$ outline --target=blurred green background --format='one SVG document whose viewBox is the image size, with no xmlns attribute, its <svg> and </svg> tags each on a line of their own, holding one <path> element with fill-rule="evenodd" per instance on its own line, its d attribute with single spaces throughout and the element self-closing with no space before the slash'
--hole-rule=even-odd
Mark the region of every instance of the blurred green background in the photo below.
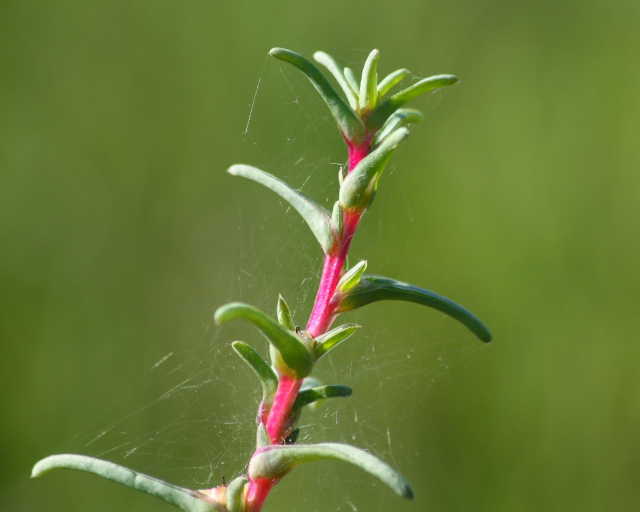
<svg viewBox="0 0 640 512">
<path fill-rule="evenodd" d="M 231 163 L 250 163 L 275 173 L 319 200 L 335 200 L 337 166 L 346 156 L 333 122 L 306 79 L 266 55 L 271 46 L 288 47 L 309 57 L 320 48 L 359 70 L 371 48 L 381 49 L 380 73 L 407 66 L 416 78 L 442 73 L 456 73 L 462 84 L 411 103 L 428 115 L 396 156 L 354 244 L 354 256 L 369 259 L 370 270 L 435 290 L 469 307 L 493 330 L 495 342 L 485 347 L 454 321 L 414 305 L 378 304 L 343 319 L 364 324 L 361 334 L 319 370 L 321 378 L 353 386 L 354 396 L 305 419 L 305 440 L 347 441 L 370 449 L 399 468 L 415 488 L 416 502 L 407 504 L 367 476 L 342 465 L 321 464 L 298 469 L 277 487 L 264 510 L 586 511 L 640 510 L 640 257 L 640 36 L 640 3 L 630 0 L 535 2 L 453 0 L 229 2 L 86 2 L 0 1 L 0 343 L 0 511 L 169 511 L 170 506 L 90 475 L 60 472 L 29 481 L 30 467 L 41 457 L 67 451 L 103 457 L 192 488 L 212 486 L 241 472 L 250 453 L 258 391 L 247 369 L 234 359 L 227 342 L 240 337 L 264 349 L 258 335 L 247 326 L 212 327 L 212 311 L 227 300 L 243 300 L 272 311 L 279 292 L 294 306 L 301 324 L 311 307 L 320 261 L 319 249 L 301 221 L 274 196 L 223 172 Z"/>
</svg>

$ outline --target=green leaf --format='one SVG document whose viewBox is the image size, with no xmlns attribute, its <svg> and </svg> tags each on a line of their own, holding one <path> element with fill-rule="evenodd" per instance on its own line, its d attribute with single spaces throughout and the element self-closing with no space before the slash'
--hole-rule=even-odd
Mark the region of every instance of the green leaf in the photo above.
<svg viewBox="0 0 640 512">
<path fill-rule="evenodd" d="M 341 292 L 344 292 L 352 288 L 357 285 L 361 278 L 367 267 L 367 260 L 362 260 L 353 267 L 346 272 L 340 279 L 337 285 L 336 289 Z"/>
<path fill-rule="evenodd" d="M 379 98 L 383 96 L 394 86 L 402 81 L 410 72 L 406 69 L 400 69 L 391 73 L 384 78 L 378 85 L 378 96 Z"/>
<path fill-rule="evenodd" d="M 325 101 L 344 136 L 350 141 L 355 144 L 359 144 L 363 143 L 365 130 L 361 119 L 358 115 L 343 99 L 335 90 L 323 74 L 310 61 L 298 54 L 292 51 L 280 48 L 274 48 L 268 53 L 272 56 L 278 59 L 292 64 L 304 73 Z"/>
<path fill-rule="evenodd" d="M 359 162 L 353 171 L 346 177 L 340 189 L 339 197 L 341 206 L 346 210 L 363 214 L 369 207 L 374 199 L 380 177 L 393 153 L 400 143 L 410 134 L 406 128 L 400 128 L 390 135 L 373 151 Z"/>
<path fill-rule="evenodd" d="M 423 114 L 419 111 L 415 109 L 399 109 L 392 114 L 374 138 L 372 144 L 374 147 L 381 143 L 384 139 L 400 127 L 405 127 L 410 124 L 415 124 L 422 121 L 424 118 Z"/>
<path fill-rule="evenodd" d="M 295 331 L 295 324 L 293 320 L 292 314 L 288 305 L 281 294 L 279 297 L 277 308 L 277 314 L 278 320 L 281 326 L 291 331 Z"/>
<path fill-rule="evenodd" d="M 377 477 L 399 495 L 408 499 L 413 499 L 413 492 L 407 481 L 393 468 L 379 459 L 363 450 L 349 445 L 336 443 L 322 443 L 313 445 L 283 445 L 267 447 L 257 451 L 253 456 L 249 465 L 249 475 L 251 479 L 266 478 L 272 479 L 280 478 L 297 466 L 303 463 L 322 460 L 336 460 L 350 463 Z"/>
<path fill-rule="evenodd" d="M 278 387 L 278 378 L 272 369 L 261 357 L 254 349 L 247 344 L 241 341 L 236 341 L 231 344 L 234 350 L 253 370 L 260 380 L 263 388 L 263 399 L 269 409 Z"/>
<path fill-rule="evenodd" d="M 270 438 L 265 426 L 262 422 L 259 422 L 257 429 L 256 438 L 256 444 L 257 448 L 262 448 L 266 446 L 270 446 L 271 442 Z"/>
<path fill-rule="evenodd" d="M 339 201 L 335 201 L 332 213 L 332 222 L 337 232 L 339 238 L 342 232 L 343 220 L 343 212 L 340 206 Z"/>
<path fill-rule="evenodd" d="M 313 365 L 313 361 L 310 353 L 305 345 L 296 334 L 282 327 L 279 323 L 257 308 L 243 303 L 235 302 L 219 307 L 214 314 L 214 320 L 219 325 L 235 319 L 241 319 L 246 320 L 255 325 L 264 335 L 277 351 L 286 367 L 276 367 L 282 373 L 294 376 L 298 379 L 302 379 L 310 374 Z"/>
<path fill-rule="evenodd" d="M 231 481 L 226 488 L 227 507 L 230 512 L 239 512 L 244 509 L 245 497 L 245 486 L 248 482 L 248 480 L 245 476 L 240 476 Z"/>
<path fill-rule="evenodd" d="M 302 193 L 294 189 L 281 180 L 266 172 L 251 166 L 238 164 L 230 167 L 228 171 L 231 175 L 247 178 L 263 185 L 275 192 L 288 202 L 303 218 L 307 223 L 326 254 L 330 254 L 335 249 L 337 234 L 332 224 L 330 215 L 328 211 Z"/>
<path fill-rule="evenodd" d="M 70 454 L 62 454 L 48 457 L 38 462 L 32 470 L 32 477 L 36 477 L 55 469 L 72 469 L 92 473 L 122 484 L 160 499 L 187 512 L 228 512 L 226 507 L 207 496 L 199 492 L 177 486 L 113 463 L 92 457 Z"/>
<path fill-rule="evenodd" d="M 355 324 L 345 324 L 335 328 L 324 335 L 318 336 L 315 340 L 317 344 L 314 351 L 315 359 L 317 361 L 329 351 L 340 343 L 348 338 L 355 333 L 355 331 L 362 326 Z"/>
<path fill-rule="evenodd" d="M 345 67 L 344 70 L 344 74 L 345 78 L 355 93 L 358 95 L 360 88 L 359 80 L 357 76 L 351 68 Z"/>
<path fill-rule="evenodd" d="M 354 110 L 358 110 L 358 98 L 355 92 L 345 78 L 343 69 L 342 68 L 333 57 L 324 52 L 319 51 L 314 54 L 314 59 L 319 63 L 326 67 L 333 75 L 343 90 L 349 102 L 350 107 Z"/>
<path fill-rule="evenodd" d="M 454 75 L 438 75 L 432 77 L 426 78 L 418 82 L 406 89 L 390 97 L 376 106 L 367 119 L 367 128 L 369 132 L 376 132 L 385 122 L 393 112 L 415 97 L 438 88 L 455 84 L 459 81 Z"/>
<path fill-rule="evenodd" d="M 352 389 L 346 386 L 340 385 L 328 385 L 324 386 L 320 386 L 300 391 L 294 403 L 292 410 L 294 411 L 298 410 L 319 400 L 337 397 L 348 397 L 352 395 Z"/>
<path fill-rule="evenodd" d="M 360 85 L 360 92 L 359 96 L 360 110 L 363 112 L 367 112 L 374 108 L 377 102 L 377 65 L 379 57 L 379 50 L 375 49 L 369 54 L 363 69 L 362 78 Z"/>
<path fill-rule="evenodd" d="M 345 293 L 342 298 L 336 312 L 345 312 L 382 300 L 399 300 L 412 302 L 433 308 L 459 321 L 477 337 L 484 342 L 490 342 L 492 338 L 490 331 L 478 318 L 465 308 L 450 300 L 433 292 L 402 282 L 376 275 L 363 275 L 360 284 Z"/>
</svg>

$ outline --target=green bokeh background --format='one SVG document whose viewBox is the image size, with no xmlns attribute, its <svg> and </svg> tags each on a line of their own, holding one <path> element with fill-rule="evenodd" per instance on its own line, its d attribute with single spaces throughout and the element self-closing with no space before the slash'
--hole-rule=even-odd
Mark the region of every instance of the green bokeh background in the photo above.
<svg viewBox="0 0 640 512">
<path fill-rule="evenodd" d="M 319 254 L 304 225 L 274 197 L 223 172 L 233 162 L 251 163 L 276 173 L 320 199 L 335 197 L 336 163 L 345 160 L 339 136 L 312 88 L 294 72 L 265 56 L 272 46 L 288 47 L 309 56 L 319 48 L 358 68 L 374 46 L 381 49 L 381 73 L 407 66 L 416 77 L 454 72 L 463 82 L 450 90 L 413 102 L 428 115 L 396 157 L 354 245 L 355 255 L 369 260 L 371 270 L 436 290 L 469 307 L 493 329 L 495 342 L 484 347 L 450 319 L 412 305 L 375 305 L 348 319 L 364 324 L 363 334 L 324 371 L 355 388 L 354 398 L 334 406 L 345 419 L 355 407 L 363 419 L 336 423 L 329 411 L 307 437 L 317 441 L 350 440 L 379 454 L 397 466 L 414 486 L 416 502 L 405 503 L 366 475 L 336 464 L 301 467 L 277 488 L 264 510 L 549 511 L 636 511 L 640 509 L 640 256 L 640 3 L 631 0 L 534 2 L 452 0 L 223 2 L 0 1 L 0 400 L 0 511 L 169 511 L 170 506 L 93 476 L 61 472 L 30 481 L 29 470 L 37 459 L 63 450 L 102 456 L 187 486 L 217 485 L 221 472 L 232 478 L 247 462 L 257 390 L 224 343 L 238 337 L 261 344 L 251 329 L 236 325 L 221 331 L 209 324 L 215 307 L 235 298 L 273 309 L 279 291 L 293 303 L 300 319 L 309 311 Z M 148 370 L 169 351 L 191 368 L 183 372 L 201 386 L 196 394 L 157 402 L 178 380 Z M 112 433 L 99 449 L 86 441 L 116 420 L 133 438 L 154 440 L 129 457 Z M 245 438 L 233 434 L 235 421 L 244 424 Z M 259 80 L 249 131 L 245 130 Z M 207 371 L 217 374 L 207 388 Z"/>
</svg>

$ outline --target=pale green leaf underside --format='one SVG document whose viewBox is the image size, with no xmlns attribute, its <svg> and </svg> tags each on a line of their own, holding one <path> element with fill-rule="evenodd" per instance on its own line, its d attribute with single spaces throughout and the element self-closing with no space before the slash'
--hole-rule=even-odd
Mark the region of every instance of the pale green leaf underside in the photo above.
<svg viewBox="0 0 640 512">
<path fill-rule="evenodd" d="M 314 54 L 314 59 L 319 63 L 326 67 L 333 75 L 340 86 L 343 90 L 352 109 L 356 110 L 358 107 L 358 99 L 357 95 L 345 77 L 344 72 L 342 68 L 333 57 L 324 52 L 319 51 Z"/>
<path fill-rule="evenodd" d="M 377 65 L 379 58 L 379 50 L 375 49 L 369 54 L 364 66 L 360 86 L 359 102 L 360 104 L 360 110 L 364 112 L 371 110 L 377 104 Z"/>
<path fill-rule="evenodd" d="M 227 487 L 226 490 L 227 507 L 230 512 L 239 512 L 243 508 L 244 498 L 244 489 L 249 480 L 246 477 L 240 476 L 231 481 Z"/>
<path fill-rule="evenodd" d="M 62 454 L 48 457 L 38 462 L 32 470 L 32 477 L 37 477 L 49 471 L 56 469 L 72 469 L 92 473 L 122 484 L 160 499 L 187 512 L 228 512 L 227 508 L 202 493 L 177 486 L 113 463 L 92 457 L 70 454 Z"/>
<path fill-rule="evenodd" d="M 248 364 L 258 377 L 263 387 L 264 394 L 263 399 L 270 403 L 277 390 L 278 384 L 278 377 L 272 369 L 252 347 L 241 341 L 234 341 L 232 346 L 236 353 Z"/>
<path fill-rule="evenodd" d="M 214 319 L 219 325 L 235 319 L 243 319 L 255 325 L 265 336 L 278 352 L 286 365 L 300 379 L 310 374 L 313 364 L 311 356 L 304 344 L 299 340 L 295 334 L 285 329 L 275 320 L 257 308 L 240 302 L 235 302 L 219 307 L 214 314 Z"/>
<path fill-rule="evenodd" d="M 282 295 L 279 295 L 277 310 L 278 321 L 280 325 L 287 329 L 291 331 L 295 331 L 295 325 L 291 311 L 288 305 Z"/>
<path fill-rule="evenodd" d="M 378 96 L 379 98 L 383 96 L 394 86 L 403 80 L 410 72 L 406 69 L 400 69 L 393 72 L 386 76 L 383 80 L 379 82 L 378 87 Z"/>
<path fill-rule="evenodd" d="M 247 178 L 263 185 L 275 192 L 288 202 L 303 218 L 309 226 L 325 253 L 329 254 L 333 249 L 336 243 L 336 235 L 329 212 L 320 205 L 302 193 L 294 189 L 283 181 L 264 171 L 249 165 L 238 164 L 232 166 L 227 170 L 231 175 Z"/>
<path fill-rule="evenodd" d="M 272 56 L 278 59 L 292 64 L 304 73 L 325 101 L 341 130 L 348 140 L 356 144 L 360 144 L 364 138 L 364 127 L 360 118 L 356 113 L 344 100 L 337 92 L 326 78 L 318 69 L 318 68 L 305 58 L 295 52 L 281 48 L 274 48 L 268 53 Z"/>
<path fill-rule="evenodd" d="M 383 126 L 378 132 L 374 138 L 372 144 L 374 147 L 381 143 L 386 137 L 401 127 L 405 127 L 411 124 L 416 124 L 420 122 L 424 119 L 424 115 L 419 110 L 406 108 L 407 109 L 399 109 L 390 116 Z"/>
<path fill-rule="evenodd" d="M 447 298 L 430 291 L 402 282 L 380 276 L 364 274 L 358 285 L 345 293 L 338 308 L 337 312 L 345 312 L 382 300 L 399 300 L 411 302 L 427 306 L 437 310 L 459 321 L 481 340 L 488 343 L 492 340 L 492 335 L 486 326 L 474 315 L 469 310 Z"/>
<path fill-rule="evenodd" d="M 345 324 L 337 327 L 325 334 L 316 338 L 318 344 L 315 348 L 314 353 L 316 361 L 318 360 L 333 348 L 354 334 L 356 330 L 362 326 L 355 324 Z"/>
<path fill-rule="evenodd" d="M 454 75 L 438 75 L 432 77 L 426 78 L 403 90 L 391 96 L 377 105 L 367 119 L 367 127 L 370 132 L 375 132 L 383 125 L 390 115 L 409 101 L 417 96 L 441 87 L 452 85 L 459 81 Z"/>
<path fill-rule="evenodd" d="M 279 478 L 298 465 L 303 463 L 324 460 L 332 460 L 348 462 L 377 477 L 399 495 L 408 499 L 413 499 L 413 492 L 407 481 L 395 470 L 383 461 L 361 449 L 349 445 L 336 443 L 323 443 L 314 445 L 283 445 L 267 447 L 257 451 L 249 465 L 249 474 L 252 479 L 262 478 Z"/>
<path fill-rule="evenodd" d="M 360 86 L 358 77 L 355 73 L 351 68 L 345 67 L 344 72 L 345 78 L 355 93 L 359 93 Z"/>
<path fill-rule="evenodd" d="M 356 209 L 363 212 L 369 207 L 375 195 L 378 181 L 388 162 L 396 148 L 410 134 L 406 128 L 400 128 L 391 134 L 372 152 L 360 161 L 353 171 L 346 177 L 340 189 L 339 196 L 341 206 L 347 210 Z"/>
</svg>

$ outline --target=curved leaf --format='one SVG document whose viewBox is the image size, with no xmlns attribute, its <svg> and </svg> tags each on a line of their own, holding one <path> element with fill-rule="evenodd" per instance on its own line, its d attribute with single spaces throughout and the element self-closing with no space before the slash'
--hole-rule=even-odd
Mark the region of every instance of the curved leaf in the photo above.
<svg viewBox="0 0 640 512">
<path fill-rule="evenodd" d="M 367 127 L 368 131 L 373 132 L 377 131 L 385 122 L 393 112 L 418 95 L 446 86 L 453 85 L 459 81 L 458 78 L 452 75 L 438 75 L 421 80 L 408 88 L 390 97 L 376 106 L 367 119 Z"/>
<path fill-rule="evenodd" d="M 400 128 L 385 139 L 376 149 L 360 161 L 353 171 L 346 177 L 340 189 L 339 198 L 341 206 L 346 210 L 362 213 L 368 209 L 374 199 L 380 177 L 393 153 L 400 143 L 408 137 L 409 131 L 405 128 Z"/>
<path fill-rule="evenodd" d="M 355 331 L 362 326 L 355 324 L 344 324 L 334 329 L 323 335 L 317 337 L 315 340 L 317 344 L 314 350 L 314 354 L 316 362 L 330 350 L 343 341 L 355 333 Z"/>
<path fill-rule="evenodd" d="M 391 73 L 384 78 L 378 85 L 378 96 L 379 98 L 383 96 L 394 86 L 402 81 L 410 72 L 406 69 L 400 69 Z"/>
<path fill-rule="evenodd" d="M 322 460 L 336 460 L 350 463 L 377 477 L 399 495 L 408 499 L 413 499 L 413 492 L 407 481 L 396 471 L 390 466 L 374 456 L 358 448 L 349 445 L 337 443 L 323 443 L 312 445 L 282 445 L 267 447 L 257 451 L 252 458 L 249 467 L 249 475 L 251 479 L 266 478 L 272 479 L 281 477 L 298 465 L 303 463 Z"/>
<path fill-rule="evenodd" d="M 373 302 L 384 300 L 399 300 L 412 302 L 433 308 L 459 321 L 481 340 L 488 343 L 492 338 L 490 331 L 478 318 L 465 308 L 447 298 L 430 291 L 402 282 L 376 275 L 363 275 L 360 284 L 343 294 L 336 312 L 346 312 L 364 306 Z"/>
<path fill-rule="evenodd" d="M 319 63 L 326 67 L 332 74 L 343 90 L 352 110 L 358 110 L 358 98 L 355 92 L 345 78 L 343 69 L 342 68 L 333 57 L 324 52 L 319 51 L 314 54 L 314 59 Z"/>
<path fill-rule="evenodd" d="M 337 236 L 328 211 L 320 205 L 302 193 L 294 189 L 283 181 L 268 173 L 252 166 L 237 164 L 230 167 L 228 171 L 231 175 L 247 178 L 263 185 L 275 192 L 288 202 L 303 218 L 307 223 L 326 254 L 330 254 L 336 245 Z"/>
<path fill-rule="evenodd" d="M 424 115 L 419 111 L 415 109 L 399 109 L 392 114 L 374 138 L 372 144 L 374 147 L 379 144 L 388 136 L 397 129 L 401 127 L 420 122 L 424 119 Z"/>
<path fill-rule="evenodd" d="M 253 370 L 260 380 L 263 388 L 263 399 L 269 408 L 270 407 L 278 387 L 278 377 L 272 369 L 252 347 L 241 341 L 236 341 L 231 344 L 234 350 Z"/>
<path fill-rule="evenodd" d="M 295 331 L 295 324 L 293 320 L 292 314 L 288 305 L 282 296 L 283 295 L 279 295 L 277 310 L 278 321 L 281 326 L 291 331 Z"/>
<path fill-rule="evenodd" d="M 72 469 L 92 473 L 122 484 L 160 499 L 187 512 L 228 512 L 226 507 L 207 496 L 199 492 L 177 486 L 113 463 L 92 457 L 70 454 L 62 454 L 48 457 L 38 462 L 32 470 L 32 477 L 37 477 L 49 471 L 56 469 Z"/>
<path fill-rule="evenodd" d="M 260 310 L 252 306 L 242 303 L 237 302 L 224 305 L 217 309 L 214 315 L 215 322 L 219 325 L 235 319 L 241 319 L 246 320 L 253 324 L 259 329 L 278 352 L 286 368 L 276 368 L 281 372 L 287 374 L 293 374 L 297 379 L 301 379 L 310 374 L 313 363 L 311 355 L 304 344 L 295 334 L 279 325 L 276 321 Z"/>
<path fill-rule="evenodd" d="M 379 50 L 374 49 L 369 55 L 363 68 L 362 79 L 360 85 L 359 103 L 361 112 L 367 112 L 374 108 L 377 102 L 377 65 L 379 57 Z"/>
<path fill-rule="evenodd" d="M 329 398 L 348 397 L 352 395 L 352 389 L 346 386 L 340 385 L 327 385 L 310 388 L 299 392 L 292 409 L 294 411 L 298 410 L 317 401 Z"/>
<path fill-rule="evenodd" d="M 226 489 L 227 507 L 230 512 L 239 512 L 244 509 L 245 495 L 245 486 L 248 482 L 247 478 L 241 475 L 230 482 Z"/>
<path fill-rule="evenodd" d="M 345 137 L 351 142 L 355 144 L 360 144 L 364 139 L 364 127 L 361 119 L 336 91 L 323 74 L 308 60 L 295 52 L 281 48 L 274 48 L 268 53 L 272 56 L 278 59 L 292 64 L 304 73 L 325 101 Z"/>
</svg>

